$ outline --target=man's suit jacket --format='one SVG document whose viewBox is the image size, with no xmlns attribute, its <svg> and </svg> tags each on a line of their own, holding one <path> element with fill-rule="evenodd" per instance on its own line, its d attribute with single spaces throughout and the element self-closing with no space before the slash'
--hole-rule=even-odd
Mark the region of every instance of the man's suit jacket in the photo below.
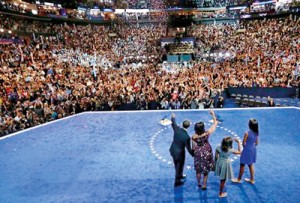
<svg viewBox="0 0 300 203">
<path fill-rule="evenodd" d="M 186 147 L 188 151 L 193 157 L 193 152 L 190 145 L 190 138 L 186 130 L 178 126 L 175 121 L 175 118 L 172 118 L 172 126 L 174 133 L 173 141 L 169 150 L 172 157 L 176 160 L 183 161 L 185 157 L 185 149 Z"/>
</svg>

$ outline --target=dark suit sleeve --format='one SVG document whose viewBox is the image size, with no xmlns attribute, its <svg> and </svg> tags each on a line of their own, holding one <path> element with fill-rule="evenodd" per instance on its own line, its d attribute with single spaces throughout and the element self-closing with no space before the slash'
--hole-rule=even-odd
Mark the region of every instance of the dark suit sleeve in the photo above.
<svg viewBox="0 0 300 203">
<path fill-rule="evenodd" d="M 191 148 L 191 140 L 189 136 L 186 142 L 186 148 L 192 157 L 194 156 L 194 152 Z"/>
<path fill-rule="evenodd" d="M 179 127 L 177 125 L 174 117 L 171 118 L 172 123 L 172 127 L 174 131 Z"/>
</svg>

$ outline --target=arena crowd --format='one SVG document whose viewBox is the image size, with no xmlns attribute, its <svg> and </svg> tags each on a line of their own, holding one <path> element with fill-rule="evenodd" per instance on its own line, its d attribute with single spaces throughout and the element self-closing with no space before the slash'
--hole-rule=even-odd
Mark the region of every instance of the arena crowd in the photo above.
<svg viewBox="0 0 300 203">
<path fill-rule="evenodd" d="M 49 33 L 46 35 L 33 35 L 22 38 L 22 43 L 0 44 L 0 137 L 26 128 L 85 111 L 168 109 L 190 109 L 216 107 L 220 107 L 216 99 L 228 86 L 258 87 L 282 87 L 297 86 L 299 82 L 300 42 L 299 36 L 300 30 L 299 18 L 286 18 L 250 21 L 243 21 L 235 24 L 201 25 L 194 25 L 188 31 L 189 35 L 196 37 L 196 44 L 195 48 L 196 60 L 189 63 L 164 65 L 162 57 L 165 52 L 164 48 L 160 46 L 159 40 L 167 35 L 167 26 L 158 24 L 141 27 L 129 26 L 124 23 L 111 27 L 92 25 L 57 24 L 11 19 L 1 16 L 0 20 L 3 28 L 12 31 L 12 36 L 17 37 L 15 33 L 20 31 Z M 221 53 L 229 53 L 230 57 L 219 57 Z M 203 56 L 213 53 L 213 57 L 209 59 Z"/>
</svg>

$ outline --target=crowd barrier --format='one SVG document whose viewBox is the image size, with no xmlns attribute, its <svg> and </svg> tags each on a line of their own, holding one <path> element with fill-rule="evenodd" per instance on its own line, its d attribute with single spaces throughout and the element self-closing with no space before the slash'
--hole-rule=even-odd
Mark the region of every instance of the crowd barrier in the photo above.
<svg viewBox="0 0 300 203">
<path fill-rule="evenodd" d="M 284 87 L 273 87 L 271 88 L 255 87 L 248 88 L 244 87 L 230 87 L 226 89 L 226 93 L 229 97 L 233 94 L 250 95 L 263 97 L 267 97 L 269 96 L 273 98 L 288 98 L 295 97 L 296 93 L 296 87 L 288 87 L 290 88 Z"/>
<path fill-rule="evenodd" d="M 4 39 L 0 38 L 0 44 L 23 44 L 23 40 L 19 39 Z"/>
</svg>

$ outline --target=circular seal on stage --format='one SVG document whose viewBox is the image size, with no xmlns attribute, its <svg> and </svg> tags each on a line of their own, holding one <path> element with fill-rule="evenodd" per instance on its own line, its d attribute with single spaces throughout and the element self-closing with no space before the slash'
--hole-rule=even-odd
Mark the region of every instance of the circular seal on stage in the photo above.
<svg viewBox="0 0 300 203">
<path fill-rule="evenodd" d="M 164 118 L 165 119 L 161 119 L 159 122 L 160 124 L 164 126 L 171 125 L 172 121 L 171 123 L 171 120 Z"/>
</svg>

